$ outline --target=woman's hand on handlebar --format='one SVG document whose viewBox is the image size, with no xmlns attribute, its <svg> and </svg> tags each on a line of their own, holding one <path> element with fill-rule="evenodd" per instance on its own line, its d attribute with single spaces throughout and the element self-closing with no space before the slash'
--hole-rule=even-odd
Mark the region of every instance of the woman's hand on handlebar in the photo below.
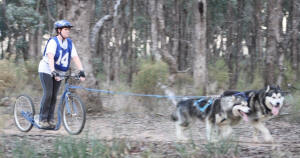
<svg viewBox="0 0 300 158">
<path fill-rule="evenodd" d="M 80 77 L 80 79 L 79 77 L 80 81 L 85 81 L 85 77 Z"/>
<path fill-rule="evenodd" d="M 54 77 L 56 81 L 60 81 L 62 79 L 59 77 L 59 73 L 58 72 L 54 70 L 54 71 L 51 72 L 52 76 Z"/>
<path fill-rule="evenodd" d="M 85 81 L 85 74 L 83 70 L 81 70 L 78 75 L 80 79 L 80 81 Z"/>
</svg>

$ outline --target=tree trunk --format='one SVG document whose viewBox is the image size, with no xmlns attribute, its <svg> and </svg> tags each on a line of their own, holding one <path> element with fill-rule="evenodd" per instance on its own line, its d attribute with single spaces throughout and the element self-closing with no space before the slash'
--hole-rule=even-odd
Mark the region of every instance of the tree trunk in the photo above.
<svg viewBox="0 0 300 158">
<path fill-rule="evenodd" d="M 179 33 L 178 46 L 177 63 L 178 61 L 178 70 L 183 70 L 187 68 L 188 66 L 188 48 L 190 44 L 188 37 L 189 32 L 188 31 L 188 23 L 185 21 L 188 21 L 186 17 L 188 16 L 188 12 L 185 8 L 179 7 L 179 19 L 180 29 L 178 29 Z M 184 3 L 182 0 L 178 5 L 178 6 L 182 6 Z"/>
<path fill-rule="evenodd" d="M 169 78 L 169 83 L 172 84 L 175 82 L 176 73 L 178 72 L 177 69 L 177 64 L 176 60 L 172 54 L 168 52 L 166 37 L 167 39 L 165 27 L 165 22 L 163 6 L 163 1 L 158 0 L 157 3 L 157 12 L 158 24 L 158 28 L 160 36 L 161 47 L 160 52 L 161 57 L 162 55 L 162 59 L 169 67 L 169 72 L 170 74 L 168 80 Z"/>
<path fill-rule="evenodd" d="M 123 7 L 124 3 L 124 0 L 118 0 L 116 4 L 114 9 L 113 22 L 113 35 L 115 39 L 114 45 L 115 49 L 113 57 L 113 66 L 114 80 L 117 83 L 121 82 L 120 81 L 120 68 L 122 51 L 121 48 L 122 42 L 123 30 L 121 24 L 121 13 L 118 13 L 120 7 Z M 121 9 L 120 11 L 122 11 Z"/>
<path fill-rule="evenodd" d="M 248 39 L 247 44 L 249 50 L 250 60 L 250 67 L 249 74 L 255 74 L 256 72 L 257 66 L 261 65 L 262 49 L 262 40 L 261 21 L 261 17 L 262 15 L 260 14 L 261 10 L 261 4 L 260 0 L 254 0 L 252 4 L 253 12 L 252 17 L 253 21 L 253 25 L 251 25 L 251 34 L 250 34 Z M 252 83 L 254 80 L 255 75 L 249 75 L 249 83 Z"/>
<path fill-rule="evenodd" d="M 277 68 L 277 45 L 280 40 L 280 31 L 279 27 L 280 23 L 281 5 L 281 0 L 272 0 L 268 1 L 268 8 L 267 27 L 267 36 L 266 53 L 264 73 L 265 75 L 265 85 L 271 85 L 276 83 L 275 72 Z"/>
<path fill-rule="evenodd" d="M 35 33 L 36 37 L 35 39 L 36 39 L 35 47 L 34 48 L 34 52 L 33 59 L 38 59 L 39 56 L 40 58 L 41 52 L 41 47 L 42 43 L 41 45 L 42 37 L 42 30 L 41 26 L 43 22 L 41 18 L 39 20 L 39 26 L 36 31 Z M 43 1 L 39 0 L 37 1 L 36 12 L 40 12 L 39 13 L 42 14 L 40 11 L 41 9 L 40 10 L 41 2 Z"/>
<path fill-rule="evenodd" d="M 1 7 L 0 5 L 1 9 L 1 13 L 3 18 L 3 20 L 6 25 L 6 0 L 2 0 Z M 4 48 L 3 41 L 1 41 L 1 51 L 2 49 L 1 53 L 2 51 L 1 55 L 1 59 L 4 59 L 5 57 L 5 53 Z M 3 30 L 0 30 L 0 34 L 3 34 L 1 35 L 0 36 L 4 36 L 3 33 L 4 33 Z"/>
<path fill-rule="evenodd" d="M 234 40 L 233 34 L 235 25 L 233 18 L 234 13 L 233 10 L 233 5 L 231 1 L 228 1 L 227 8 L 226 18 L 228 25 L 227 23 L 228 29 L 227 27 L 227 32 L 226 39 L 227 37 L 226 45 L 227 57 L 227 61 L 229 77 L 229 89 L 233 89 L 234 85 L 233 81 L 234 75 L 234 52 L 235 54 L 233 47 L 234 49 L 234 44 L 233 40 Z"/>
<path fill-rule="evenodd" d="M 0 45 L 1 43 L 1 59 L 0 57 L 1 60 L 4 59 L 5 55 L 4 57 L 4 50 L 3 41 L 1 41 Z"/>
<path fill-rule="evenodd" d="M 51 34 L 52 33 L 51 30 L 53 30 L 53 25 L 52 25 L 55 20 L 53 16 L 51 14 L 49 6 L 50 6 L 49 1 L 50 0 L 46 0 L 46 4 L 47 14 L 48 21 L 47 19 L 48 24 L 47 22 L 48 26 L 49 32 L 47 32 Z"/>
<path fill-rule="evenodd" d="M 112 16 L 110 15 L 106 15 L 103 17 L 93 26 L 90 37 L 92 38 L 90 38 L 91 48 L 91 53 L 94 54 L 96 53 L 96 44 L 98 40 L 99 33 L 101 30 L 104 24 L 104 22 L 108 21 L 112 19 Z"/>
<path fill-rule="evenodd" d="M 150 51 L 151 55 L 151 58 L 154 62 L 156 56 L 159 54 L 158 49 L 158 25 L 157 5 L 157 1 L 159 0 L 150 0 L 149 2 L 151 22 L 151 47 Z"/>
<path fill-rule="evenodd" d="M 263 53 L 264 55 L 263 47 L 264 49 L 263 30 L 261 28 L 263 24 L 262 16 L 263 18 L 262 11 L 262 6 L 264 2 L 263 2 L 260 0 L 254 0 L 254 5 L 255 19 L 256 33 L 256 38 L 257 56 L 258 64 L 259 66 L 263 66 L 264 61 L 263 60 Z"/>
<path fill-rule="evenodd" d="M 42 43 L 41 45 L 42 37 L 42 30 L 40 27 L 38 28 L 30 31 L 32 32 L 29 35 L 29 49 L 28 51 L 30 60 L 31 59 L 37 59 L 42 56 L 41 51 L 41 47 Z M 42 21 L 40 20 L 39 22 L 41 26 Z"/>
<path fill-rule="evenodd" d="M 34 59 L 38 59 L 41 55 L 41 51 L 42 47 L 41 49 L 42 43 L 41 44 L 42 40 L 42 35 L 43 37 L 42 28 L 40 27 L 42 24 L 42 19 L 39 19 L 39 26 L 37 30 L 37 38 L 36 36 L 37 41 L 35 49 L 36 54 L 35 55 Z"/>
<path fill-rule="evenodd" d="M 174 26 L 172 27 L 174 27 L 172 43 L 173 44 L 172 47 L 172 54 L 177 57 L 178 57 L 180 53 L 179 52 L 179 47 L 180 31 L 179 26 L 180 28 L 179 13 L 180 15 L 179 8 L 179 4 L 178 0 L 174 0 L 174 9 L 172 11 L 173 13 L 172 14 Z M 177 58 L 176 61 L 178 63 L 180 58 Z M 179 69 L 179 64 L 178 67 L 177 69 Z"/>
<path fill-rule="evenodd" d="M 297 81 L 297 79 L 299 76 L 297 75 L 299 70 L 299 61 L 298 57 L 299 51 L 299 41 L 298 43 L 299 37 L 299 31 L 298 27 L 300 23 L 300 12 L 298 8 L 298 7 L 300 4 L 298 0 L 293 0 L 292 9 L 292 14 L 291 12 L 292 20 L 292 43 L 291 47 L 292 61 L 292 68 L 294 71 L 293 81 Z"/>
<path fill-rule="evenodd" d="M 19 53 L 17 50 L 17 54 L 22 54 L 24 61 L 27 61 L 30 57 L 29 58 L 28 45 L 26 44 L 23 45 L 25 46 L 18 50 L 20 51 Z M 25 43 L 26 39 L 26 34 L 24 33 L 21 38 L 22 38 L 22 39 Z M 28 47 L 25 47 L 26 46 Z"/>
<path fill-rule="evenodd" d="M 134 0 L 130 1 L 130 6 L 129 29 L 128 27 L 129 33 L 129 39 L 128 43 L 129 47 L 128 51 L 129 57 L 129 71 L 127 81 L 131 87 L 131 85 L 133 79 L 133 75 L 135 71 L 137 62 L 136 61 L 137 55 L 135 49 L 135 45 L 133 39 L 133 33 L 134 15 Z"/>
<path fill-rule="evenodd" d="M 8 34 L 8 40 L 7 44 L 6 53 L 8 53 L 7 57 L 5 58 L 10 59 L 11 53 L 12 55 L 12 50 L 11 45 L 12 39 L 11 41 L 12 37 L 11 34 Z"/>
<path fill-rule="evenodd" d="M 91 52 L 89 40 L 90 38 L 90 32 L 91 28 L 90 23 L 91 19 L 93 19 L 94 12 L 93 5 L 96 5 L 94 0 L 85 1 L 75 0 L 65 0 L 61 1 L 58 1 L 58 15 L 59 19 L 65 19 L 70 20 L 74 27 L 71 33 L 72 39 L 76 46 L 76 48 L 86 73 L 86 81 L 81 83 L 82 86 L 91 88 L 97 87 L 97 82 L 95 77 L 93 73 L 94 71 L 93 62 L 92 60 L 94 56 Z M 94 93 L 90 94 L 86 94 L 89 92 L 82 92 L 82 96 L 85 96 L 84 101 L 87 105 L 89 102 L 88 108 L 94 111 L 98 111 L 102 110 L 102 103 L 99 94 Z"/>
<path fill-rule="evenodd" d="M 194 84 L 196 89 L 200 89 L 202 91 L 202 95 L 206 95 L 207 77 L 206 55 L 207 50 L 206 46 L 206 12 L 207 14 L 206 0 L 194 0 L 193 10 L 194 16 L 195 25 L 194 36 L 194 53 L 193 70 L 193 74 Z"/>
<path fill-rule="evenodd" d="M 234 59 L 234 69 L 233 80 L 232 87 L 229 88 L 236 89 L 239 77 L 240 67 L 239 65 L 241 57 L 243 56 L 241 49 L 242 48 L 243 32 L 243 20 L 244 0 L 238 0 L 237 9 L 237 21 L 239 21 L 237 24 L 237 29 L 236 27 L 237 33 L 237 37 L 235 41 Z"/>
</svg>

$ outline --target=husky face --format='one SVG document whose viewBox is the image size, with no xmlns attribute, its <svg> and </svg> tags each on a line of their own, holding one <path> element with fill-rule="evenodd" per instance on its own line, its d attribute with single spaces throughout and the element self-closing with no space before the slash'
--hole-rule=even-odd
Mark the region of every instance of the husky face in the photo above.
<svg viewBox="0 0 300 158">
<path fill-rule="evenodd" d="M 248 107 L 248 104 L 245 98 L 241 96 L 237 95 L 238 96 L 228 96 L 223 98 L 224 103 L 221 104 L 223 105 L 222 107 L 224 111 L 230 112 L 232 113 L 234 117 L 240 117 L 244 119 L 246 121 L 248 121 L 248 116 L 247 116 L 250 112 L 250 107 Z"/>
<path fill-rule="evenodd" d="M 273 115 L 278 115 L 281 108 L 283 106 L 284 98 L 282 95 L 280 88 L 278 86 L 276 87 L 272 87 L 268 86 L 266 89 L 266 93 L 265 102 L 266 106 L 271 110 Z"/>
<path fill-rule="evenodd" d="M 244 118 L 242 119 L 247 122 L 249 121 L 248 116 L 251 110 L 249 106 L 248 108 L 248 104 L 247 102 L 244 98 L 240 97 L 235 97 L 237 101 L 238 99 L 239 103 L 233 106 L 232 111 L 233 116 L 238 117 Z"/>
</svg>

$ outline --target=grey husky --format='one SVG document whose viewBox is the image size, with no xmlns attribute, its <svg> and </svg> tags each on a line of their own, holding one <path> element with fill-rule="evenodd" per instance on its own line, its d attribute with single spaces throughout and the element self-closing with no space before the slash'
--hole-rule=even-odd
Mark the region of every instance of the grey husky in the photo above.
<svg viewBox="0 0 300 158">
<path fill-rule="evenodd" d="M 251 109 L 247 106 L 247 102 L 244 97 L 237 95 L 229 95 L 227 96 L 218 97 L 214 98 L 210 97 L 206 97 L 194 99 L 189 99 L 180 101 L 177 105 L 176 109 L 171 116 L 171 119 L 176 122 L 176 135 L 178 139 L 183 140 L 187 140 L 187 138 L 184 134 L 184 131 L 190 128 L 198 118 L 205 123 L 206 127 L 206 136 L 209 141 L 217 140 L 220 138 L 227 138 L 231 135 L 232 131 L 232 126 L 238 123 L 243 118 L 246 122 L 248 118 L 247 116 Z M 218 137 L 212 137 L 215 132 Z"/>
<path fill-rule="evenodd" d="M 268 142 L 273 142 L 273 139 L 269 131 L 264 124 L 264 122 L 275 116 L 279 114 L 284 102 L 284 98 L 283 93 L 280 88 L 279 86 L 268 86 L 260 90 L 251 90 L 242 92 L 234 91 L 225 91 L 222 96 L 226 96 L 239 95 L 244 96 L 247 100 L 247 104 L 250 109 L 250 111 L 247 115 L 248 118 L 246 118 L 254 128 L 253 138 L 256 143 L 258 140 L 257 136 L 258 132 L 261 132 L 265 141 Z"/>
</svg>

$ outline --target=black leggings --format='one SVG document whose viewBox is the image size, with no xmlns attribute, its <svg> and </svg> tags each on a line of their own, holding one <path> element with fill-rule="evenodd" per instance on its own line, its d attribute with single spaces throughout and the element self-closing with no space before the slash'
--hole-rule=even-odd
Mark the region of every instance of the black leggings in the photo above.
<svg viewBox="0 0 300 158">
<path fill-rule="evenodd" d="M 49 74 L 43 73 L 39 73 L 40 79 L 43 89 L 43 95 L 40 106 L 40 111 L 39 120 L 42 121 L 49 121 L 54 119 L 54 113 L 56 101 L 58 90 L 59 90 L 61 81 L 57 81 Z"/>
</svg>

